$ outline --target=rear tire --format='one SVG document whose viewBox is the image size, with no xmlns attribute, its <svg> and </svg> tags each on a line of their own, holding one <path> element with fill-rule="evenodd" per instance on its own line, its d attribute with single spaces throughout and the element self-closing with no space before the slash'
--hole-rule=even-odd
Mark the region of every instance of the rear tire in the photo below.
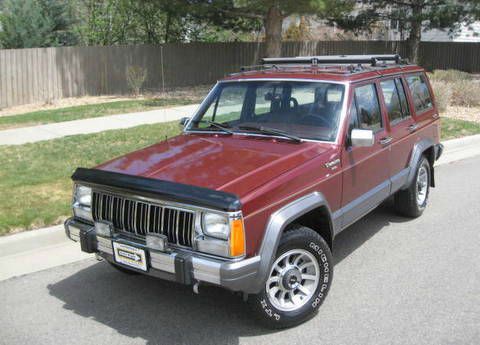
<svg viewBox="0 0 480 345">
<path fill-rule="evenodd" d="M 407 189 L 398 191 L 395 195 L 395 208 L 398 213 L 403 216 L 414 218 L 421 216 L 428 203 L 431 179 L 431 169 L 430 164 L 426 157 L 424 155 L 416 167 L 415 177 Z"/>
<path fill-rule="evenodd" d="M 267 279 L 260 293 L 249 298 L 249 304 L 261 323 L 269 328 L 277 329 L 291 327 L 301 323 L 314 316 L 325 299 L 330 288 L 333 275 L 333 260 L 330 248 L 321 236 L 311 229 L 303 226 L 294 226 L 283 234 L 273 263 Z"/>
</svg>

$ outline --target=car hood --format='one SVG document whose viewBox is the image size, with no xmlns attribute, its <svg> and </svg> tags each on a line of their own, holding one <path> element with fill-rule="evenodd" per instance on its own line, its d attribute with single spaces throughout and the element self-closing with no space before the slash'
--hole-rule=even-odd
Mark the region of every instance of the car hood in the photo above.
<svg viewBox="0 0 480 345">
<path fill-rule="evenodd" d="M 193 134 L 184 134 L 154 145 L 112 160 L 97 167 L 103 170 L 198 186 L 233 193 L 241 197 L 279 175 L 333 148 L 331 144 L 307 142 L 298 143 L 282 140 L 247 136 L 203 135 Z"/>
</svg>

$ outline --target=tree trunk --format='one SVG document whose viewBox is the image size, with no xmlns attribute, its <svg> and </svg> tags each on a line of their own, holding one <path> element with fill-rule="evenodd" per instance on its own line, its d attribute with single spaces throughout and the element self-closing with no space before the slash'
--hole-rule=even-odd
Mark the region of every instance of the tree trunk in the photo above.
<svg viewBox="0 0 480 345">
<path fill-rule="evenodd" d="M 266 52 L 266 57 L 280 57 L 281 55 L 282 32 L 283 16 L 276 2 L 270 8 L 267 13 L 265 20 Z"/>
<path fill-rule="evenodd" d="M 419 6 L 413 6 L 412 11 L 413 19 L 412 19 L 409 37 L 409 42 L 408 46 L 409 46 L 410 57 L 411 61 L 416 64 L 420 64 L 419 48 L 421 40 L 422 28 L 422 22 L 421 18 L 422 8 Z"/>
<path fill-rule="evenodd" d="M 167 11 L 167 15 L 165 28 L 165 32 L 164 43 L 169 43 L 170 35 L 171 17 L 170 12 Z"/>
</svg>

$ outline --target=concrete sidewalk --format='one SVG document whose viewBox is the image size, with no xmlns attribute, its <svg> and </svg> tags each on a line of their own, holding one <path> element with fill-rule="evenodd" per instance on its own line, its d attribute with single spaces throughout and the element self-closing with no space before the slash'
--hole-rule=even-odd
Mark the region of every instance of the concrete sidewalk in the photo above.
<svg viewBox="0 0 480 345">
<path fill-rule="evenodd" d="M 59 225 L 48 228 L 24 232 L 16 234 L 0 237 L 0 281 L 13 277 L 30 273 L 93 257 L 93 255 L 84 253 L 80 251 L 79 244 L 68 240 L 65 235 L 63 225 Z M 445 150 L 441 158 L 435 166 L 447 164 L 460 160 L 480 155 L 480 135 L 451 140 L 444 143 Z"/>
<path fill-rule="evenodd" d="M 18 145 L 53 139 L 71 135 L 86 134 L 100 132 L 108 130 L 127 128 L 133 127 L 145 124 L 149 124 L 173 121 L 178 120 L 183 117 L 191 117 L 199 106 L 197 103 L 192 105 L 180 106 L 149 111 L 100 117 L 95 118 L 55 123 L 37 126 L 12 129 L 4 130 L 0 131 L 0 145 Z"/>
</svg>

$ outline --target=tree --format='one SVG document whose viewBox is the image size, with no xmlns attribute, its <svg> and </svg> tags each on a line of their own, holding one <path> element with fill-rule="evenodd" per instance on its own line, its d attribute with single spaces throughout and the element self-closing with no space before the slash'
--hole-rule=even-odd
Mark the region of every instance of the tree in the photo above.
<svg viewBox="0 0 480 345">
<path fill-rule="evenodd" d="M 309 20 L 304 17 L 306 16 L 301 16 L 298 26 L 293 21 L 290 25 L 285 32 L 283 36 L 283 40 L 296 41 L 306 41 L 311 40 L 312 36 L 311 36 Z"/>
<path fill-rule="evenodd" d="M 282 29 L 284 19 L 293 14 L 306 14 L 323 16 L 331 9 L 338 7 L 335 11 L 338 12 L 346 10 L 345 4 L 348 4 L 343 0 L 210 0 L 205 6 L 211 11 L 215 11 L 216 24 L 220 24 L 220 20 L 227 18 L 238 18 L 256 20 L 260 20 L 263 25 L 265 33 L 266 51 L 266 56 L 271 57 L 276 57 L 281 55 Z"/>
<path fill-rule="evenodd" d="M 348 30 L 369 31 L 376 22 L 384 20 L 397 21 L 400 25 L 400 31 L 404 31 L 408 32 L 408 36 L 409 58 L 416 63 L 419 63 L 419 47 L 423 29 L 447 29 L 453 32 L 460 24 L 470 22 L 476 17 L 478 17 L 479 5 L 479 0 L 473 0 L 468 1 L 462 0 L 361 0 L 362 4 L 356 13 L 348 16 L 332 16 L 331 20 L 335 22 L 343 28 Z"/>
<path fill-rule="evenodd" d="M 72 11 L 70 5 L 67 1 L 57 0 L 8 0 L 3 3 L 0 15 L 0 45 L 5 48 L 25 48 L 36 47 L 59 46 L 75 44 L 78 38 L 69 30 L 73 21 Z"/>
</svg>

